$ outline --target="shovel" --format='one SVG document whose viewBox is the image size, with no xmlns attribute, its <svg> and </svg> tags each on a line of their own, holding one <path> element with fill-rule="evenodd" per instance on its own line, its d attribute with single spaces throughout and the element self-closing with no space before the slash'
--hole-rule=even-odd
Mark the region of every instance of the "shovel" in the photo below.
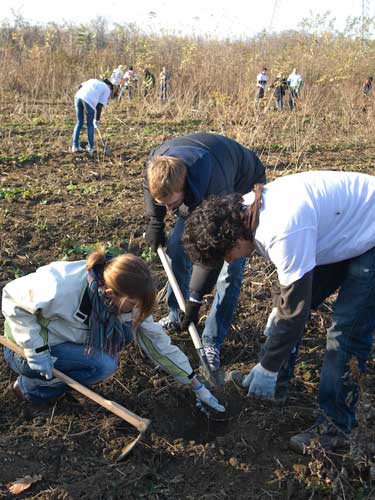
<svg viewBox="0 0 375 500">
<path fill-rule="evenodd" d="M 53 376 L 60 380 L 73 389 L 87 397 L 137 428 L 140 433 L 137 438 L 124 447 L 116 461 L 122 460 L 133 448 L 136 445 L 148 428 L 151 422 L 149 419 L 145 419 L 137 415 L 114 401 L 108 400 L 102 397 L 55 368 L 53 368 Z M 13 342 L 3 336 L 0 336 L 0 343 L 13 351 L 20 356 L 25 357 L 23 349 Z"/>
<path fill-rule="evenodd" d="M 104 140 L 99 127 L 96 127 L 96 130 L 100 138 L 104 151 L 104 155 L 107 156 L 112 156 L 112 148 L 109 147 L 106 140 L 105 142 Z"/>
<path fill-rule="evenodd" d="M 213 387 L 217 387 L 218 383 L 216 379 L 212 373 L 199 335 L 195 325 L 192 322 L 189 326 L 188 330 L 191 337 L 200 360 L 202 373 L 207 382 Z M 179 306 L 182 311 L 185 312 L 185 301 L 172 269 L 169 258 L 161 246 L 158 246 L 157 252 L 167 275 L 169 282 L 174 293 Z"/>
</svg>

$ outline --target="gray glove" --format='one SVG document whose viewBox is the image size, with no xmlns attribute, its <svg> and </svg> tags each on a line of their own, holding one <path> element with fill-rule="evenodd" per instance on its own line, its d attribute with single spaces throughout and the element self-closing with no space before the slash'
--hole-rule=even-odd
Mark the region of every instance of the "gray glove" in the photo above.
<svg viewBox="0 0 375 500">
<path fill-rule="evenodd" d="M 259 362 L 250 372 L 242 382 L 242 386 L 248 388 L 248 395 L 267 399 L 275 399 L 275 394 L 278 372 L 273 372 L 266 369 Z"/>
<path fill-rule="evenodd" d="M 29 367 L 33 370 L 37 371 L 42 376 L 49 380 L 53 379 L 52 369 L 53 371 L 53 364 L 50 352 L 46 351 L 42 353 L 34 353 L 27 356 L 27 360 Z"/>
<path fill-rule="evenodd" d="M 225 412 L 225 407 L 219 403 L 216 397 L 206 388 L 204 384 L 201 384 L 198 388 L 194 389 L 195 388 L 191 389 L 195 392 L 197 399 L 199 401 L 204 403 L 212 408 L 217 411 L 221 412 Z"/>
</svg>

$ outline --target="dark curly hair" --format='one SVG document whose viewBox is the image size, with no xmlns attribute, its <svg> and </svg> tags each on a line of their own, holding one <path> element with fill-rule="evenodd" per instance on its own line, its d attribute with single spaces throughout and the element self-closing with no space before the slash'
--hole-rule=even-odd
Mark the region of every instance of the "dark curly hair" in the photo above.
<svg viewBox="0 0 375 500">
<path fill-rule="evenodd" d="M 253 241 L 253 231 L 248 227 L 247 220 L 248 214 L 244 208 L 242 195 L 235 193 L 223 196 L 211 196 L 193 211 L 186 223 L 183 239 L 185 249 L 190 258 L 194 262 L 198 262 L 212 267 L 217 263 L 221 262 L 236 245 L 237 239 L 243 239 Z"/>
</svg>

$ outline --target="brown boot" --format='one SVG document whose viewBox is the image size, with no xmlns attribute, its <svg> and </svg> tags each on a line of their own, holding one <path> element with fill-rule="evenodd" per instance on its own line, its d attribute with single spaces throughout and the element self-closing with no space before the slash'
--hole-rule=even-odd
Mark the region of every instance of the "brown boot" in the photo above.
<svg viewBox="0 0 375 500">
<path fill-rule="evenodd" d="M 27 420 L 37 417 L 44 417 L 49 416 L 52 410 L 52 406 L 50 402 L 47 402 L 39 404 L 32 403 L 32 402 L 27 400 L 24 395 L 20 386 L 19 379 L 18 377 L 10 388 L 17 398 L 22 404 L 22 408 L 24 416 Z"/>
</svg>

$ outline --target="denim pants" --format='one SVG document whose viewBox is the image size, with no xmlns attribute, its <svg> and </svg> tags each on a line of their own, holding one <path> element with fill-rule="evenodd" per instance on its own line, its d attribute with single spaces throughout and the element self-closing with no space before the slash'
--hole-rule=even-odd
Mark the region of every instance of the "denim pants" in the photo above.
<svg viewBox="0 0 375 500">
<path fill-rule="evenodd" d="M 243 258 L 236 260 L 229 264 L 225 262 L 216 283 L 216 292 L 212 306 L 208 317 L 205 323 L 205 327 L 202 336 L 202 344 L 208 346 L 215 346 L 220 350 L 231 325 L 237 305 L 241 287 L 243 272 L 246 260 Z M 172 268 L 185 300 L 189 298 L 189 286 L 192 269 L 192 265 L 183 248 L 182 239 L 184 229 L 185 221 L 182 217 L 178 217 L 175 226 L 168 239 L 167 248 L 167 252 L 172 262 Z M 178 321 L 179 317 L 179 308 L 174 294 L 169 284 L 167 294 L 167 303 L 169 311 L 169 318 L 174 321 Z"/>
<path fill-rule="evenodd" d="M 275 102 L 277 111 L 278 110 L 282 110 L 283 108 L 283 97 L 282 95 L 280 96 L 275 97 Z"/>
<path fill-rule="evenodd" d="M 289 99 L 289 104 L 290 110 L 293 110 L 296 106 L 296 100 L 299 97 L 298 92 L 296 89 L 290 88 Z"/>
<path fill-rule="evenodd" d="M 94 126 L 95 110 L 89 106 L 86 102 L 79 98 L 75 98 L 76 123 L 73 134 L 73 146 L 77 148 L 81 145 L 79 139 L 81 130 L 84 124 L 84 116 L 86 113 L 87 126 L 88 140 L 88 144 L 89 148 L 94 148 Z"/>
<path fill-rule="evenodd" d="M 88 355 L 85 351 L 85 346 L 81 344 L 77 344 L 69 342 L 65 342 L 51 347 L 51 356 L 58 359 L 54 362 L 54 367 L 83 385 L 87 386 L 93 384 L 104 381 L 116 371 L 118 363 L 117 358 L 113 358 L 105 353 L 96 353 Z M 30 369 L 25 358 L 21 357 L 8 348 L 4 348 L 4 357 L 11 369 L 20 375 L 19 380 L 20 387 L 26 399 L 35 404 L 41 404 L 58 397 L 64 394 L 70 388 L 64 383 L 55 378 L 49 381 L 39 375 L 37 371 Z"/>
<path fill-rule="evenodd" d="M 326 298 L 339 289 L 332 316 L 332 324 L 327 333 L 326 351 L 320 377 L 318 400 L 322 413 L 320 420 L 328 417 L 334 424 L 345 432 L 350 432 L 356 424 L 355 408 L 359 394 L 359 388 L 349 364 L 352 359 L 357 362 L 360 373 L 364 373 L 366 369 L 366 364 L 372 345 L 372 336 L 375 329 L 375 248 L 359 256 L 345 261 L 329 265 L 319 266 L 314 269 L 312 301 L 312 309 L 318 307 Z M 296 358 L 297 345 L 289 360 L 283 366 L 279 375 L 292 377 Z"/>
<path fill-rule="evenodd" d="M 360 373 L 364 373 L 372 344 L 372 337 L 375 327 L 375 248 L 362 255 L 347 261 L 347 269 L 340 286 L 337 299 L 334 305 L 331 327 L 328 329 L 327 348 L 321 372 L 318 401 L 322 412 L 333 420 L 336 425 L 347 433 L 356 425 L 355 408 L 359 394 L 359 387 L 350 364 L 351 360 L 357 362 Z"/>
</svg>

